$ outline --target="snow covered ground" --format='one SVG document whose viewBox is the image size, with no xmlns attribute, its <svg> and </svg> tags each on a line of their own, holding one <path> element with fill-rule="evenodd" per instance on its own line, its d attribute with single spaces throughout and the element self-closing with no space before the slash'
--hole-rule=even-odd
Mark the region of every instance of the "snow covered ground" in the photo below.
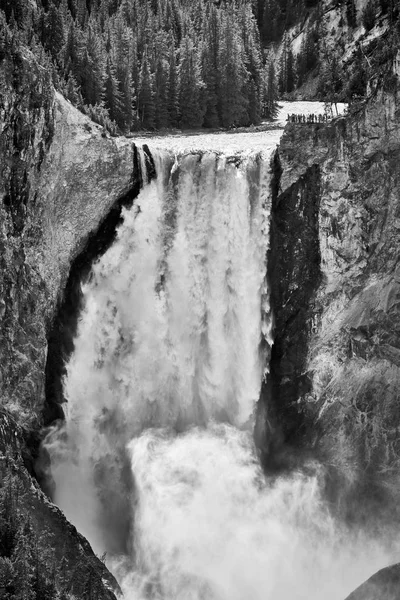
<svg viewBox="0 0 400 600">
<path fill-rule="evenodd" d="M 234 132 L 236 130 L 209 133 L 201 131 L 162 135 L 157 134 L 140 137 L 134 140 L 137 145 L 148 144 L 150 148 L 157 148 L 169 150 L 179 154 L 200 151 L 200 152 L 209 151 L 220 152 L 226 155 L 245 154 L 253 154 L 257 152 L 262 152 L 269 155 L 279 142 L 287 119 L 288 114 L 324 114 L 324 103 L 311 101 L 282 102 L 279 103 L 280 111 L 277 118 L 271 125 L 271 129 L 259 131 L 250 127 L 245 131 Z M 344 112 L 346 104 L 338 104 L 339 115 Z M 263 125 L 270 125 L 266 121 Z"/>
</svg>

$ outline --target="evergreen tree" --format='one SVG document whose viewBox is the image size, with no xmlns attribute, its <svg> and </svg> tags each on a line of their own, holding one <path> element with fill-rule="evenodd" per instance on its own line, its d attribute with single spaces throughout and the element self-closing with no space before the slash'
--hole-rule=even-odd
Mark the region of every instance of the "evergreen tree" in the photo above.
<svg viewBox="0 0 400 600">
<path fill-rule="evenodd" d="M 140 125 L 146 129 L 154 129 L 155 125 L 155 110 L 154 95 L 153 78 L 151 74 L 147 54 L 147 50 L 146 48 L 143 55 L 139 79 L 138 102 L 138 110 Z"/>
<path fill-rule="evenodd" d="M 340 101 L 343 88 L 344 79 L 341 67 L 337 57 L 334 54 L 329 60 L 325 60 L 323 64 L 323 68 L 321 69 L 319 87 L 319 92 L 324 99 L 336 105 Z"/>
<path fill-rule="evenodd" d="M 78 82 L 82 91 L 82 95 L 86 103 L 93 106 L 102 102 L 103 98 L 104 85 L 103 60 L 103 54 L 101 46 L 101 38 L 94 29 L 93 24 L 89 22 L 88 31 L 83 49 L 82 55 L 79 59 Z"/>
<path fill-rule="evenodd" d="M 169 122 L 172 127 L 178 127 L 178 77 L 176 61 L 175 55 L 175 51 L 172 44 L 171 46 L 169 57 L 169 73 L 167 93 L 167 106 L 168 110 Z"/>
<path fill-rule="evenodd" d="M 105 92 L 104 96 L 105 104 L 109 112 L 110 118 L 113 120 L 118 121 L 120 117 L 122 106 L 121 97 L 118 84 L 115 67 L 109 55 L 108 54 L 107 59 L 105 81 Z"/>
<path fill-rule="evenodd" d="M 281 93 L 289 93 L 293 91 L 295 84 L 295 71 L 294 58 L 289 39 L 286 33 L 284 36 L 282 47 L 282 52 L 280 61 L 279 84 L 279 89 Z"/>
<path fill-rule="evenodd" d="M 62 49 L 65 41 L 64 28 L 60 10 L 53 4 L 51 4 L 45 19 L 45 46 L 50 52 L 54 60 L 58 60 L 58 56 Z"/>
<path fill-rule="evenodd" d="M 217 12 L 214 6 L 211 6 L 210 10 L 203 24 L 202 42 L 201 49 L 202 56 L 201 63 L 201 70 L 202 78 L 205 84 L 204 105 L 205 103 L 204 126 L 214 128 L 219 126 L 218 103 L 218 88 L 217 84 L 218 66 L 218 44 L 219 26 L 217 16 Z"/>
<path fill-rule="evenodd" d="M 368 76 L 364 58 L 360 48 L 357 53 L 352 67 L 352 71 L 346 87 L 346 92 L 347 100 L 350 102 L 356 99 L 362 98 L 365 96 L 368 80 Z"/>
<path fill-rule="evenodd" d="M 25 0 L 0 0 L 0 4 L 12 33 L 13 42 L 28 44 L 42 66 L 48 70 L 56 87 L 73 103 L 88 115 L 112 129 L 114 119 L 121 133 L 129 131 L 134 127 L 161 127 L 173 125 L 218 127 L 222 122 L 227 126 L 259 122 L 261 113 L 262 95 L 262 51 L 255 13 L 261 27 L 264 22 L 266 41 L 278 39 L 286 17 L 291 20 L 297 9 L 297 0 L 233 0 L 226 1 L 185 0 L 40 0 L 38 10 L 26 6 Z M 6 44 L 4 34 L 1 43 Z"/>
<path fill-rule="evenodd" d="M 63 58 L 63 68 L 64 76 L 71 72 L 75 78 L 79 77 L 79 56 L 83 51 L 83 46 L 82 39 L 79 40 L 76 31 L 74 22 L 71 18 L 65 45 L 62 52 Z"/>
<path fill-rule="evenodd" d="M 317 34 L 315 30 L 312 30 L 308 33 L 306 33 L 303 39 L 297 59 L 296 69 L 297 81 L 297 85 L 301 86 L 304 82 L 308 73 L 309 73 L 317 67 L 318 61 Z"/>
<path fill-rule="evenodd" d="M 183 128 L 201 127 L 203 123 L 204 112 L 201 102 L 201 91 L 204 85 L 201 76 L 200 62 L 195 48 L 192 41 L 189 36 L 185 36 L 182 40 L 180 48 L 179 79 L 179 102 L 180 124 Z"/>
<path fill-rule="evenodd" d="M 76 4 L 76 20 L 78 25 L 83 29 L 85 29 L 86 25 L 88 22 L 89 17 L 87 9 L 87 5 L 86 0 L 75 0 Z"/>
<path fill-rule="evenodd" d="M 278 95 L 276 77 L 275 68 L 273 60 L 270 60 L 268 64 L 265 66 L 264 75 L 264 83 L 263 106 L 262 117 L 268 119 L 273 119 L 277 116 L 278 112 Z"/>
<path fill-rule="evenodd" d="M 68 73 L 65 90 L 65 94 L 68 99 L 73 104 L 78 107 L 80 107 L 82 103 L 82 98 L 80 92 L 79 87 L 72 73 Z"/>
<path fill-rule="evenodd" d="M 169 125 L 168 100 L 168 65 L 160 58 L 158 58 L 155 74 L 155 124 L 157 129 L 167 128 Z"/>
<path fill-rule="evenodd" d="M 286 90 L 289 94 L 290 93 L 294 90 L 295 84 L 295 75 L 294 58 L 293 53 L 291 47 L 289 47 L 287 57 L 287 61 L 286 84 Z"/>
<path fill-rule="evenodd" d="M 131 43 L 131 74 L 130 79 L 131 83 L 132 105 L 132 128 L 139 128 L 138 98 L 138 94 L 140 77 L 140 73 L 138 56 L 137 49 L 137 38 L 134 36 Z"/>
<path fill-rule="evenodd" d="M 133 49 L 133 37 L 131 31 L 126 25 L 124 19 L 125 13 L 129 13 L 129 7 L 127 3 L 123 3 L 120 7 L 115 23 L 115 33 L 111 50 L 116 68 L 116 77 L 118 84 L 119 105 L 115 119 L 122 131 L 130 131 L 133 121 L 133 99 L 134 93 L 133 89 L 132 74 L 133 73 L 132 64 L 134 54 Z"/>
<path fill-rule="evenodd" d="M 220 75 L 219 98 L 219 107 L 220 121 L 224 127 L 243 125 L 248 124 L 248 100 L 245 94 L 245 89 L 248 77 L 244 62 L 244 48 L 238 35 L 232 15 L 223 14 L 220 38 L 219 55 Z"/>
<path fill-rule="evenodd" d="M 249 5 L 243 5 L 241 8 L 241 21 L 240 28 L 243 38 L 243 43 L 245 55 L 245 68 L 249 76 L 247 87 L 248 111 L 249 123 L 256 124 L 260 121 L 261 111 L 262 66 L 262 58 L 260 48 L 260 43 L 259 34 Z"/>
<path fill-rule="evenodd" d="M 277 41 L 279 38 L 280 32 L 278 28 L 277 17 L 278 11 L 272 0 L 266 0 L 264 7 L 263 13 L 263 17 L 261 29 L 261 38 L 264 45 L 268 45 L 273 42 Z"/>
</svg>

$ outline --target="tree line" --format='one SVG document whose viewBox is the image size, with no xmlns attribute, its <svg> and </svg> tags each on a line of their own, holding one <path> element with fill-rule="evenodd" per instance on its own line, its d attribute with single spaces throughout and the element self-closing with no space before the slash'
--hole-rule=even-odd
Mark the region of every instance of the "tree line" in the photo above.
<svg viewBox="0 0 400 600">
<path fill-rule="evenodd" d="M 15 41 L 30 48 L 38 60 L 52 75 L 54 85 L 77 107 L 113 133 L 174 128 L 225 128 L 257 124 L 263 119 L 272 119 L 277 113 L 277 98 L 289 95 L 306 82 L 312 73 L 318 77 L 318 97 L 329 101 L 348 100 L 364 97 L 373 62 L 379 66 L 375 58 L 369 59 L 359 47 L 349 67 L 342 66 L 340 47 L 335 54 L 327 46 L 320 0 L 37 0 L 36 5 L 28 0 L 0 0 L 0 37 L 7 27 Z M 387 15 L 392 26 L 398 22 L 399 12 L 396 0 L 369 0 L 359 15 L 354 0 L 337 0 L 342 16 L 341 22 L 351 29 L 362 23 L 367 31 L 371 29 L 380 15 Z M 288 30 L 308 15 L 310 20 L 297 55 L 293 54 Z M 278 60 L 275 54 L 277 42 L 282 46 Z M 385 54 L 378 49 L 376 56 Z"/>
<path fill-rule="evenodd" d="M 126 133 L 140 129 L 219 127 L 246 126 L 275 116 L 277 107 L 277 84 L 274 64 L 262 50 L 260 37 L 251 0 L 237 0 L 215 2 L 208 0 L 38 0 L 38 8 L 25 0 L 0 0 L 8 26 L 21 42 L 29 46 L 42 63 L 51 70 L 55 86 L 77 107 L 112 131 Z"/>
</svg>

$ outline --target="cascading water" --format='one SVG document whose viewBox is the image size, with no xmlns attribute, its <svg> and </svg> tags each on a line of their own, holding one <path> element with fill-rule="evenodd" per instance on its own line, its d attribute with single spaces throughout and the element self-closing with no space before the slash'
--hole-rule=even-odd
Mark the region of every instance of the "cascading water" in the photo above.
<svg viewBox="0 0 400 600">
<path fill-rule="evenodd" d="M 84 286 L 84 305 L 64 387 L 67 407 L 65 424 L 52 430 L 44 441 L 51 458 L 51 474 L 55 484 L 54 500 L 99 553 L 106 552 L 128 598 L 168 600 L 327 599 L 340 598 L 388 560 L 382 548 L 362 537 L 349 539 L 347 533 L 335 523 L 321 500 L 318 484 L 320 467 L 273 481 L 266 480 L 258 463 L 252 440 L 254 413 L 271 341 L 268 292 L 265 278 L 269 228 L 269 156 L 259 152 L 230 156 L 214 152 L 196 152 L 173 159 L 169 153 L 154 153 L 157 178 L 145 186 L 131 209 L 126 210 L 114 244 L 93 268 L 91 278 Z"/>
</svg>

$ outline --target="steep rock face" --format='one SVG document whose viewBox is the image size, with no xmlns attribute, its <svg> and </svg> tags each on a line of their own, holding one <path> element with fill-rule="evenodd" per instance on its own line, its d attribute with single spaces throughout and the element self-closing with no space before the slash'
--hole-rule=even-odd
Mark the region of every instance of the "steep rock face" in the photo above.
<svg viewBox="0 0 400 600">
<path fill-rule="evenodd" d="M 301 184 L 309 193 L 310 210 L 316 205 L 315 195 L 319 195 L 318 224 L 313 229 L 319 246 L 321 278 L 319 286 L 312 293 L 307 302 L 312 307 L 299 345 L 299 335 L 282 337 L 282 324 L 276 330 L 281 352 L 276 369 L 283 371 L 289 356 L 301 353 L 290 376 L 301 383 L 293 397 L 292 387 L 272 374 L 272 383 L 278 388 L 275 411 L 286 441 L 316 450 L 324 461 L 353 491 L 357 489 L 357 504 L 349 508 L 349 517 L 359 517 L 375 503 L 388 498 L 400 482 L 399 443 L 400 413 L 398 397 L 400 378 L 400 324 L 398 250 L 400 239 L 400 135 L 398 96 L 379 92 L 363 111 L 346 119 L 339 119 L 327 126 L 313 125 L 289 125 L 280 143 L 279 158 L 282 172 L 276 202 L 279 207 L 291 191 Z M 309 244 L 307 229 L 291 216 L 289 205 L 280 218 L 285 220 L 291 243 Z M 296 305 L 282 293 L 275 298 L 276 320 L 284 322 L 283 328 L 292 327 Z M 307 272 L 283 272 L 285 290 L 307 284 Z M 316 168 L 320 175 L 320 193 L 314 181 Z M 315 253 L 310 253 L 309 260 L 314 261 Z M 307 440 L 303 440 L 304 422 Z M 345 494 L 346 484 L 339 487 Z"/>
<path fill-rule="evenodd" d="M 0 391 L 4 406 L 22 413 L 28 424 L 39 414 L 44 402 L 44 376 L 48 333 L 59 295 L 65 284 L 71 262 L 84 247 L 90 233 L 95 230 L 118 198 L 126 194 L 135 184 L 132 144 L 128 141 L 110 138 L 101 128 L 82 115 L 59 95 L 54 93 L 47 75 L 28 53 L 20 52 L 0 62 L 1 76 L 5 83 L 1 88 L 0 103 L 1 126 L 0 152 L 3 157 L 0 174 L 0 243 L 1 247 L 0 312 Z"/>
<path fill-rule="evenodd" d="M 315 310 L 314 294 L 321 280 L 320 263 L 320 250 L 318 241 L 320 190 L 321 174 L 317 164 L 305 169 L 304 175 L 300 175 L 296 181 L 284 190 L 279 190 L 279 183 L 284 176 L 279 155 L 276 153 L 274 163 L 273 192 L 272 196 L 270 249 L 268 259 L 268 278 L 270 283 L 271 303 L 274 316 L 274 341 L 271 354 L 269 380 L 263 387 L 262 393 L 269 415 L 269 419 L 274 421 L 275 436 L 266 435 L 265 443 L 272 439 L 273 448 L 266 448 L 266 467 L 280 467 L 280 449 L 283 439 L 286 443 L 308 434 L 308 424 L 298 409 L 297 399 L 310 391 L 310 380 L 306 372 L 307 357 L 305 352 Z"/>
<path fill-rule="evenodd" d="M 0 55 L 0 242 L 0 481 L 0 489 L 12 477 L 22 491 L 18 501 L 18 510 L 27 515 L 38 538 L 39 547 L 59 560 L 64 557 L 64 569 L 70 592 L 82 595 L 84 587 L 95 585 L 97 598 L 111 600 L 118 586 L 103 564 L 93 553 L 89 545 L 46 498 L 31 479 L 23 464 L 31 468 L 32 460 L 31 449 L 35 447 L 31 439 L 41 424 L 45 399 L 45 371 L 48 347 L 72 263 L 89 253 L 88 261 L 96 256 L 96 233 L 99 229 L 109 239 L 124 201 L 131 201 L 139 187 L 141 178 L 137 154 L 132 143 L 126 139 L 111 138 L 98 126 L 82 115 L 54 91 L 49 76 L 26 50 L 11 47 Z"/>
</svg>

